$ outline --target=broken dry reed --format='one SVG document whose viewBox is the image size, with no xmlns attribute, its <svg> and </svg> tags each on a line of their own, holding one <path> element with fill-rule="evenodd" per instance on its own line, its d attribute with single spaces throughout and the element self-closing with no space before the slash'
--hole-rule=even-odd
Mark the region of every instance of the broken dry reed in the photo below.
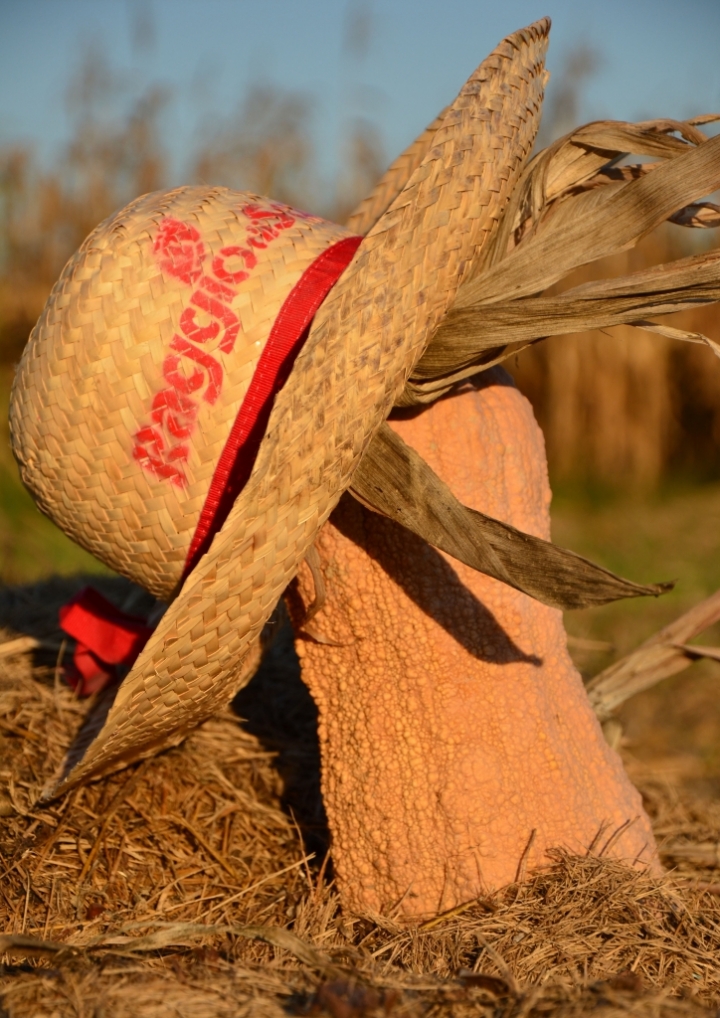
<svg viewBox="0 0 720 1018">
<path fill-rule="evenodd" d="M 318 781 L 313 707 L 299 680 L 290 644 L 279 641 L 264 668 L 235 704 L 246 724 L 233 711 L 212 719 L 182 746 L 42 808 L 36 797 L 60 760 L 86 709 L 55 676 L 55 651 L 0 659 L 0 948 L 0 1005 L 11 1018 L 103 1014 L 147 1018 L 326 1013 L 338 1018 L 375 1014 L 516 1016 L 600 1014 L 699 1015 L 720 1001 L 720 897 L 717 877 L 720 807 L 691 799 L 634 764 L 666 861 L 678 867 L 675 876 L 655 877 L 599 856 L 574 857 L 558 852 L 549 870 L 421 928 L 400 927 L 392 918 L 344 915 L 328 875 Z M 52 614 L 77 584 L 59 581 L 0 592 L 2 638 L 27 634 L 57 641 Z M 103 580 L 103 591 L 120 603 L 130 592 L 126 581 Z"/>
</svg>

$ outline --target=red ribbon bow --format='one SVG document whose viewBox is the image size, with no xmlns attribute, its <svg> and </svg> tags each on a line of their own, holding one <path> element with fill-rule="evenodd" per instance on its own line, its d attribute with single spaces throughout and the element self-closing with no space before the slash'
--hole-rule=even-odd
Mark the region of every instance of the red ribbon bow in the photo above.
<svg viewBox="0 0 720 1018">
<path fill-rule="evenodd" d="M 73 666 L 65 669 L 65 676 L 70 685 L 82 696 L 97 692 L 113 681 L 120 681 L 140 653 L 153 631 L 144 621 L 119 610 L 97 591 L 87 586 L 59 610 L 60 628 L 77 641 L 73 657 Z"/>
</svg>

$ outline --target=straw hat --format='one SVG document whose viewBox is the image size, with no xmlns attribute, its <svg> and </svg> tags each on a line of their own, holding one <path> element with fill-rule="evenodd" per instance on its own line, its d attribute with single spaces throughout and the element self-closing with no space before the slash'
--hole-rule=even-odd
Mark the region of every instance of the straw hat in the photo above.
<svg viewBox="0 0 720 1018">
<path fill-rule="evenodd" d="M 351 478 L 372 437 L 387 416 L 461 283 L 473 275 L 535 139 L 545 78 L 543 63 L 550 21 L 543 20 L 509 37 L 475 70 L 455 101 L 391 168 L 345 229 L 253 195 L 197 186 L 144 196 L 98 227 L 66 266 L 29 341 L 16 376 L 11 405 L 11 437 L 24 481 L 44 511 L 82 546 L 171 605 L 123 683 L 99 734 L 56 791 L 109 771 L 176 740 L 226 702 L 250 675 L 260 632 Z"/>
</svg>

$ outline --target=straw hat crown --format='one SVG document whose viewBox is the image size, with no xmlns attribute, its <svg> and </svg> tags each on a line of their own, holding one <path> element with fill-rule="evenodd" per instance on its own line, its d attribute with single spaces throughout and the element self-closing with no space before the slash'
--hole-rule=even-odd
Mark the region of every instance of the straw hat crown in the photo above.
<svg viewBox="0 0 720 1018">
<path fill-rule="evenodd" d="M 331 246 L 351 234 L 341 227 L 258 196 L 220 188 L 184 187 L 171 192 L 146 195 L 97 227 L 67 264 L 33 332 L 15 382 L 11 414 L 13 442 L 23 479 L 42 509 L 89 552 L 160 597 L 167 598 L 180 579 L 214 471 L 282 304 L 309 265 Z"/>
</svg>

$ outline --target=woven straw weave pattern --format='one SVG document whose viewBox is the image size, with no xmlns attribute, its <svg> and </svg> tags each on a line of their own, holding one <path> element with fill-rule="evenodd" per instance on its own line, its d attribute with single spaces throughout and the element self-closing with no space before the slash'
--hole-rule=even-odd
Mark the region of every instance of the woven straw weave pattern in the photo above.
<svg viewBox="0 0 720 1018">
<path fill-rule="evenodd" d="M 406 185 L 412 174 L 422 162 L 448 109 L 441 112 L 438 116 L 390 166 L 368 196 L 363 200 L 348 218 L 345 225 L 354 235 L 365 235 L 386 211 Z"/>
<path fill-rule="evenodd" d="M 212 475 L 281 304 L 306 267 L 329 246 L 349 233 L 317 218 L 299 219 L 258 253 L 258 265 L 228 304 L 242 325 L 232 353 L 218 351 L 219 338 L 201 346 L 221 364 L 224 374 L 220 397 L 212 404 L 200 400 L 198 419 L 189 441 L 190 457 L 185 468 L 188 484 L 181 488 L 144 470 L 132 454 L 134 434 L 150 422 L 153 397 L 165 387 L 163 364 L 195 286 L 163 272 L 152 249 L 159 223 L 168 216 L 197 228 L 206 252 L 202 268 L 211 272 L 212 259 L 223 247 L 245 243 L 248 221 L 239 210 L 249 201 L 269 210 L 268 200 L 222 188 L 187 187 L 168 193 L 146 195 L 97 228 L 66 266 L 29 341 L 17 374 L 12 398 L 11 425 L 15 452 L 25 481 L 43 510 L 73 538 L 107 564 L 166 599 L 178 583 Z M 186 373 L 197 366 L 189 361 Z"/>
<path fill-rule="evenodd" d="M 63 788 L 158 743 L 165 733 L 197 724 L 226 701 L 244 657 L 346 485 L 374 431 L 385 418 L 424 346 L 494 229 L 535 139 L 543 90 L 543 66 L 549 23 L 542 21 L 506 39 L 470 78 L 436 130 L 433 144 L 403 190 L 360 247 L 357 255 L 318 313 L 308 341 L 285 388 L 279 394 L 253 474 L 207 555 L 198 565 L 121 688 L 104 730 Z"/>
</svg>

